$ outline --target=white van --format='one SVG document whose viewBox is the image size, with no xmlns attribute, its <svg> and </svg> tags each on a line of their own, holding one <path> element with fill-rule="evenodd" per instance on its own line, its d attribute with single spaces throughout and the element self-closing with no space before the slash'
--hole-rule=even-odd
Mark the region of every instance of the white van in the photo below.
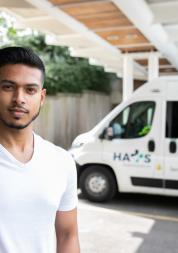
<svg viewBox="0 0 178 253">
<path fill-rule="evenodd" d="M 135 91 L 129 99 L 119 105 L 113 110 L 98 124 L 90 131 L 77 137 L 72 144 L 71 152 L 77 164 L 79 180 L 79 188 L 81 188 L 83 195 L 90 200 L 95 201 L 105 201 L 111 199 L 117 191 L 122 192 L 130 192 L 156 194 L 178 196 L 178 77 L 161 77 L 143 85 Z"/>
</svg>

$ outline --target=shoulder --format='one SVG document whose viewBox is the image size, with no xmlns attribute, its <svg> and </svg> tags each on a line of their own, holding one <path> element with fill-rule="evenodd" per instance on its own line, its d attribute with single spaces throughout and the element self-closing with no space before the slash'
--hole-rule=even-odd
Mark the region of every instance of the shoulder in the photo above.
<svg viewBox="0 0 178 253">
<path fill-rule="evenodd" d="M 67 167 L 72 165 L 72 166 L 74 165 L 74 161 L 72 157 L 69 152 L 62 148 L 56 145 L 51 142 L 44 139 L 40 136 L 36 134 L 35 135 L 35 140 L 38 147 L 42 152 L 45 159 L 45 156 L 49 158 L 48 159 L 52 158 L 54 162 L 56 159 L 59 163 L 60 162 Z"/>
</svg>

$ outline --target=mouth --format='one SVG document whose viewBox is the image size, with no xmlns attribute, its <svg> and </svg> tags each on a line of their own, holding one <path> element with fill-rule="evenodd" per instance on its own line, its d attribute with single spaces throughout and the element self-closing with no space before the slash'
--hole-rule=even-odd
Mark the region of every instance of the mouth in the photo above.
<svg viewBox="0 0 178 253">
<path fill-rule="evenodd" d="M 9 111 L 14 117 L 19 117 L 23 116 L 23 115 L 28 113 L 28 110 L 27 110 L 23 108 L 17 108 L 13 107 L 15 108 L 10 108 Z"/>
</svg>

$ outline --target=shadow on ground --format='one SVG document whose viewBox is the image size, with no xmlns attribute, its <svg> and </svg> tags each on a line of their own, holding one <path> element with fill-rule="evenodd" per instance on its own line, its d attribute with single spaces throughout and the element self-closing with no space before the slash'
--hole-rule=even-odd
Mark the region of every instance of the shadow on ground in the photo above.
<svg viewBox="0 0 178 253">
<path fill-rule="evenodd" d="M 177 197 L 173 197 L 157 196 L 142 194 L 118 194 L 114 199 L 109 202 L 105 203 L 98 203 L 90 202 L 84 199 L 81 193 L 78 198 L 84 203 L 88 204 L 93 207 L 97 207 L 102 208 L 105 210 L 112 210 L 128 214 L 133 217 L 143 217 L 148 220 L 153 220 L 153 225 L 147 233 L 138 232 L 137 230 L 129 231 L 132 241 L 140 240 L 141 242 L 136 250 L 131 250 L 126 246 L 121 250 L 118 246 L 116 251 L 111 251 L 109 252 L 126 253 L 178 253 L 178 204 Z M 118 232 L 118 241 L 120 236 Z M 127 222 L 126 224 L 123 226 L 127 226 Z M 112 229 L 111 231 L 111 237 L 112 235 Z M 98 249 L 97 253 L 100 252 Z"/>
<path fill-rule="evenodd" d="M 87 200 L 85 200 L 81 192 L 79 195 L 79 199 L 81 199 L 87 203 L 90 203 L 90 205 L 106 208 L 114 210 L 126 211 L 131 212 L 140 213 L 144 212 L 155 215 L 166 215 L 168 214 L 178 218 L 178 197 L 171 197 L 154 195 L 140 194 L 128 194 L 122 193 L 118 194 L 115 198 L 108 202 L 100 203 L 91 202 Z"/>
</svg>

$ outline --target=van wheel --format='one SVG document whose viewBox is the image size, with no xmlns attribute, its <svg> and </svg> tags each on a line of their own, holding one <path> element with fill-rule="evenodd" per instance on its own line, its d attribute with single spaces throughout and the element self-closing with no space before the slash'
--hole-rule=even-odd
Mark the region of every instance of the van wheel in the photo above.
<svg viewBox="0 0 178 253">
<path fill-rule="evenodd" d="M 115 179 L 113 175 L 109 170 L 102 166 L 97 165 L 93 165 L 86 168 L 82 173 L 79 179 L 79 186 L 82 191 L 83 194 L 88 200 L 98 202 L 107 201 L 111 199 L 115 194 L 117 190 L 116 180 Z"/>
</svg>

